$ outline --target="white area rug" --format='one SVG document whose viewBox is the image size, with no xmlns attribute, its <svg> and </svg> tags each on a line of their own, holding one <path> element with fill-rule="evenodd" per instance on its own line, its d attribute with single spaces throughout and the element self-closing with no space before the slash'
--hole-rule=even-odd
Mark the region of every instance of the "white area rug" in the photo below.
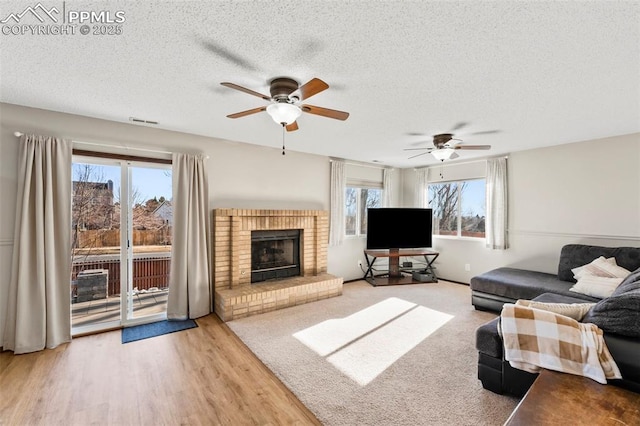
<svg viewBox="0 0 640 426">
<path fill-rule="evenodd" d="M 468 286 L 441 281 L 437 283 L 381 287 L 373 287 L 363 281 L 345 284 L 342 296 L 233 321 L 227 324 L 243 341 L 325 425 L 502 425 L 516 406 L 518 400 L 484 390 L 477 378 L 477 352 L 475 348 L 475 328 L 496 316 L 490 313 L 475 311 L 470 302 L 470 290 Z"/>
</svg>

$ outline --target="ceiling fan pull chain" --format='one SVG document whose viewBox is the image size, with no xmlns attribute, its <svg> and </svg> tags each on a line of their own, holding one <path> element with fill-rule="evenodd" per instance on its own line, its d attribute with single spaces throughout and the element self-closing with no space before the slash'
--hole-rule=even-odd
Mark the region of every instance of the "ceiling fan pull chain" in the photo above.
<svg viewBox="0 0 640 426">
<path fill-rule="evenodd" d="M 283 142 L 282 150 L 282 154 L 284 157 L 285 153 L 285 131 L 286 123 L 283 122 L 282 125 L 282 144 Z"/>
</svg>

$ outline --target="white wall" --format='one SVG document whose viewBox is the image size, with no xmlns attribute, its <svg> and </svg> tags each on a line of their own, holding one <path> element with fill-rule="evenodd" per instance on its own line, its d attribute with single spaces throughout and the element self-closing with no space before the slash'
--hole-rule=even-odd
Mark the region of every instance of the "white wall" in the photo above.
<svg viewBox="0 0 640 426">
<path fill-rule="evenodd" d="M 513 153 L 508 160 L 509 194 L 509 238 L 511 247 L 506 251 L 488 250 L 481 241 L 434 238 L 434 248 L 442 253 L 436 263 L 438 276 L 466 283 L 475 275 L 500 266 L 508 266 L 552 273 L 557 272 L 559 253 L 563 244 L 576 243 L 609 246 L 627 246 L 640 247 L 640 133 Z M 414 198 L 415 170 L 405 169 L 403 183 L 405 205 L 412 205 Z M 464 271 L 465 264 L 470 264 L 470 271 Z"/>
</svg>

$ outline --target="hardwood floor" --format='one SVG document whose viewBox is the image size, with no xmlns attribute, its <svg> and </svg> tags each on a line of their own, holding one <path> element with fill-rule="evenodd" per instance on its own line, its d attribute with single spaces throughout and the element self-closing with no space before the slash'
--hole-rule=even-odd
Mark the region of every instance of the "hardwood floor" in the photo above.
<svg viewBox="0 0 640 426">
<path fill-rule="evenodd" d="M 245 425 L 320 424 L 313 414 L 276 378 L 218 317 L 213 314 L 196 321 L 200 327 L 127 344 L 121 344 L 120 330 L 73 339 L 72 343 L 50 350 L 15 356 L 10 352 L 0 353 L 0 425 L 47 424 L 116 424 L 120 425 L 201 424 Z"/>
</svg>

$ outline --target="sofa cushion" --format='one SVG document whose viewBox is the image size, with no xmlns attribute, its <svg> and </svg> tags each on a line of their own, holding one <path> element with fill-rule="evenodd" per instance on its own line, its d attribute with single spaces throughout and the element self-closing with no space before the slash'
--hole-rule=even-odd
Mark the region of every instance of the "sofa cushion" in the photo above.
<svg viewBox="0 0 640 426">
<path fill-rule="evenodd" d="M 595 324 L 605 332 L 617 334 L 624 336 L 636 337 L 640 337 L 640 289 L 634 289 L 602 300 L 595 305 L 583 318 L 583 322 L 587 322 Z"/>
<path fill-rule="evenodd" d="M 496 317 L 496 318 L 488 322 L 476 329 L 476 348 L 479 352 L 495 358 L 502 358 L 503 350 L 503 345 L 502 340 L 498 332 L 498 325 L 501 317 Z"/>
<path fill-rule="evenodd" d="M 473 291 L 481 292 L 504 297 L 512 300 L 523 299 L 532 299 L 544 293 L 550 292 L 583 299 L 589 301 L 598 301 L 599 299 L 577 293 L 569 292 L 572 283 L 558 280 L 555 275 L 546 273 L 513 268 L 499 268 L 473 277 L 470 282 L 470 286 Z"/>
<path fill-rule="evenodd" d="M 628 247 L 619 247 L 615 248 L 611 247 L 592 246 L 579 244 L 567 244 L 561 250 L 557 278 L 563 281 L 576 282 L 573 275 L 572 269 L 588 264 L 598 257 L 603 256 L 606 258 L 615 257 L 617 265 L 631 271 L 635 270 L 640 267 L 640 248 Z"/>
<path fill-rule="evenodd" d="M 569 296 L 552 293 L 545 293 L 533 299 L 534 301 L 546 303 L 584 303 L 584 299 L 576 297 L 573 295 Z"/>
</svg>

